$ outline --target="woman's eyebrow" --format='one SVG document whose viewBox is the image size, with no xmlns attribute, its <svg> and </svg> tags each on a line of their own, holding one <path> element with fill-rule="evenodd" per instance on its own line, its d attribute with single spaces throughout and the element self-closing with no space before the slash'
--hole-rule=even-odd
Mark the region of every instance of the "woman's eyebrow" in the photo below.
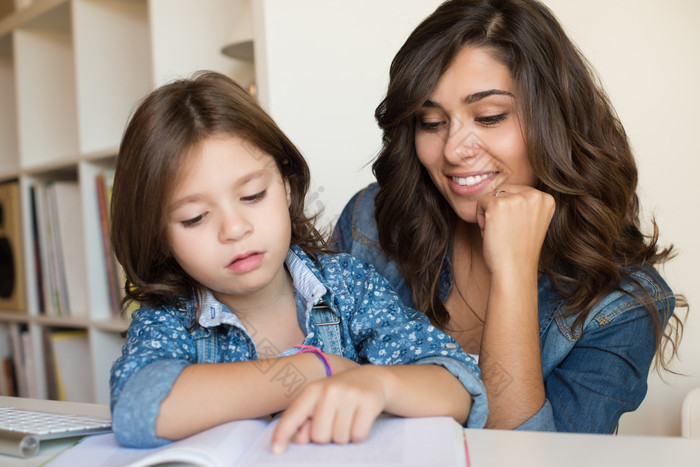
<svg viewBox="0 0 700 467">
<path fill-rule="evenodd" d="M 500 95 L 509 96 L 515 98 L 514 94 L 508 91 L 496 89 L 492 89 L 488 90 L 482 91 L 467 95 L 462 101 L 467 104 L 471 104 L 479 101 L 491 96 L 496 95 Z M 423 107 L 428 108 L 443 108 L 440 104 L 428 99 L 423 105 Z"/>
<path fill-rule="evenodd" d="M 508 91 L 496 89 L 487 90 L 478 92 L 469 95 L 464 98 L 464 103 L 471 104 L 493 95 L 503 95 L 513 97 L 515 97 L 514 94 Z"/>
</svg>

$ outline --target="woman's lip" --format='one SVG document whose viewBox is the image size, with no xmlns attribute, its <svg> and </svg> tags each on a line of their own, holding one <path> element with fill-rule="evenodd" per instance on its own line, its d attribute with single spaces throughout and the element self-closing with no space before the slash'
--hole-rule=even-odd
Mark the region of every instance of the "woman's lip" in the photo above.
<svg viewBox="0 0 700 467">
<path fill-rule="evenodd" d="M 249 272 L 259 267 L 263 260 L 265 255 L 264 252 L 258 251 L 253 251 L 249 252 L 246 252 L 242 254 L 236 255 L 226 268 L 235 273 L 244 273 Z"/>
<path fill-rule="evenodd" d="M 478 194 L 490 185 L 490 184 L 498 174 L 498 172 L 484 172 L 476 174 L 472 174 L 464 176 L 458 176 L 454 175 L 448 176 L 448 180 L 450 188 L 455 194 L 462 196 L 473 196 Z"/>
</svg>

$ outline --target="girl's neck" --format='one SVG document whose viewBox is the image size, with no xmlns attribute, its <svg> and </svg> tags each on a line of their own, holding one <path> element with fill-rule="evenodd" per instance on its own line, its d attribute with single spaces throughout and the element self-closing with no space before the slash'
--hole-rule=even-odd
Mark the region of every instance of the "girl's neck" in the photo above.
<svg viewBox="0 0 700 467">
<path fill-rule="evenodd" d="M 288 309 L 290 303 L 294 304 L 293 289 L 293 281 L 286 267 L 282 267 L 272 280 L 270 284 L 259 291 L 245 295 L 240 295 L 222 294 L 215 292 L 213 294 L 220 302 L 224 304 L 243 321 L 256 321 L 269 312 L 279 312 Z"/>
<path fill-rule="evenodd" d="M 229 307 L 234 314 L 239 318 L 255 342 L 260 358 L 273 358 L 286 349 L 303 343 L 305 334 L 302 330 L 297 319 L 296 302 L 293 292 L 293 281 L 287 269 L 283 267 L 270 284 L 258 293 L 241 296 L 225 295 L 219 296 L 215 295 L 217 299 Z"/>
</svg>

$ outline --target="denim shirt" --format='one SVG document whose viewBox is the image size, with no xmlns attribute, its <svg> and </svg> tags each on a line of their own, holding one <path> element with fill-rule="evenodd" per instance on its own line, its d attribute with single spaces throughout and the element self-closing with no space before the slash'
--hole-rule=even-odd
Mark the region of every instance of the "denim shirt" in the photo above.
<svg viewBox="0 0 700 467">
<path fill-rule="evenodd" d="M 550 280 L 543 275 L 538 282 L 538 307 L 542 370 L 545 387 L 545 403 L 541 409 L 517 428 L 522 430 L 612 433 L 623 413 L 635 410 L 646 396 L 648 373 L 656 348 L 652 321 L 646 308 L 635 298 L 626 292 L 640 292 L 634 281 L 643 286 L 658 310 L 674 310 L 675 298 L 669 287 L 652 267 L 643 266 L 631 271 L 630 278 L 625 279 L 621 285 L 622 290 L 609 294 L 593 307 L 582 328 L 573 328 L 574 316 L 564 317 L 563 304 Z M 385 256 L 379 242 L 374 210 L 374 200 L 379 186 L 375 183 L 357 193 L 347 204 L 336 225 L 334 234 L 335 248 L 353 255 L 371 264 L 390 281 L 406 305 L 414 306 L 410 288 L 400 272 L 398 264 Z M 451 287 L 452 275 L 448 256 L 441 277 L 440 289 L 441 300 L 446 299 Z M 662 325 L 668 321 L 670 313 L 660 313 Z"/>
<path fill-rule="evenodd" d="M 287 255 L 286 264 L 292 278 L 297 305 L 297 319 L 305 335 L 303 344 L 319 347 L 325 352 L 337 354 L 361 364 L 393 365 L 410 364 L 438 364 L 454 374 L 472 396 L 473 404 L 467 423 L 467 427 L 483 427 L 488 414 L 486 395 L 477 365 L 450 336 L 433 327 L 423 314 L 404 306 L 387 281 L 371 266 L 346 254 L 318 255 L 313 259 L 299 248 L 292 246 Z M 257 332 L 239 320 L 234 313 L 208 293 L 205 297 L 199 317 L 193 298 L 183 300 L 180 307 L 142 308 L 134 312 L 121 357 L 113 364 L 110 381 L 113 430 L 119 443 L 131 447 L 151 447 L 165 444 L 169 441 L 155 436 L 155 422 L 161 403 L 184 368 L 195 363 L 232 362 L 262 359 L 294 353 L 288 349 L 275 349 L 260 338 L 258 348 L 253 338 Z M 268 372 L 274 378 L 286 369 L 276 360 L 262 360 L 259 371 Z"/>
</svg>

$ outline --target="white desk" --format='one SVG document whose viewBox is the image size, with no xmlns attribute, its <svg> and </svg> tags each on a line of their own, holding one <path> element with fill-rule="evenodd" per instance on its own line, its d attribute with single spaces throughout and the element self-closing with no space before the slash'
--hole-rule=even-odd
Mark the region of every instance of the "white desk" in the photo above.
<svg viewBox="0 0 700 467">
<path fill-rule="evenodd" d="M 34 399 L 30 399 L 0 396 L 0 407 L 13 407 L 30 410 L 44 410 L 61 414 L 71 414 L 75 413 L 107 418 L 110 417 L 110 411 L 107 405 L 64 402 Z M 66 438 L 68 439 L 41 441 L 39 455 L 25 459 L 9 456 L 0 455 L 0 466 L 5 467 L 19 467 L 38 466 L 45 463 L 56 455 L 75 443 L 78 438 Z"/>
<path fill-rule="evenodd" d="M 700 439 L 686 439 L 675 437 L 616 436 L 606 435 L 530 432 L 519 432 L 499 430 L 478 430 L 466 429 L 465 434 L 468 457 L 467 467 L 620 467 L 624 466 L 643 467 L 700 467 Z M 11 406 L 28 409 L 41 409 L 61 413 L 82 413 L 102 417 L 109 417 L 109 409 L 106 405 L 72 403 L 4 397 L 0 397 L 0 406 Z M 56 441 L 42 441 L 39 456 L 27 459 L 0 456 L 0 467 L 21 467 L 42 465 L 74 443 L 75 439 Z"/>
<path fill-rule="evenodd" d="M 677 437 L 616 436 L 608 435 L 529 432 L 520 432 L 497 430 L 476 430 L 466 429 L 465 433 L 468 453 L 468 467 L 620 467 L 624 466 L 643 467 L 700 467 L 700 439 L 688 439 Z"/>
</svg>

